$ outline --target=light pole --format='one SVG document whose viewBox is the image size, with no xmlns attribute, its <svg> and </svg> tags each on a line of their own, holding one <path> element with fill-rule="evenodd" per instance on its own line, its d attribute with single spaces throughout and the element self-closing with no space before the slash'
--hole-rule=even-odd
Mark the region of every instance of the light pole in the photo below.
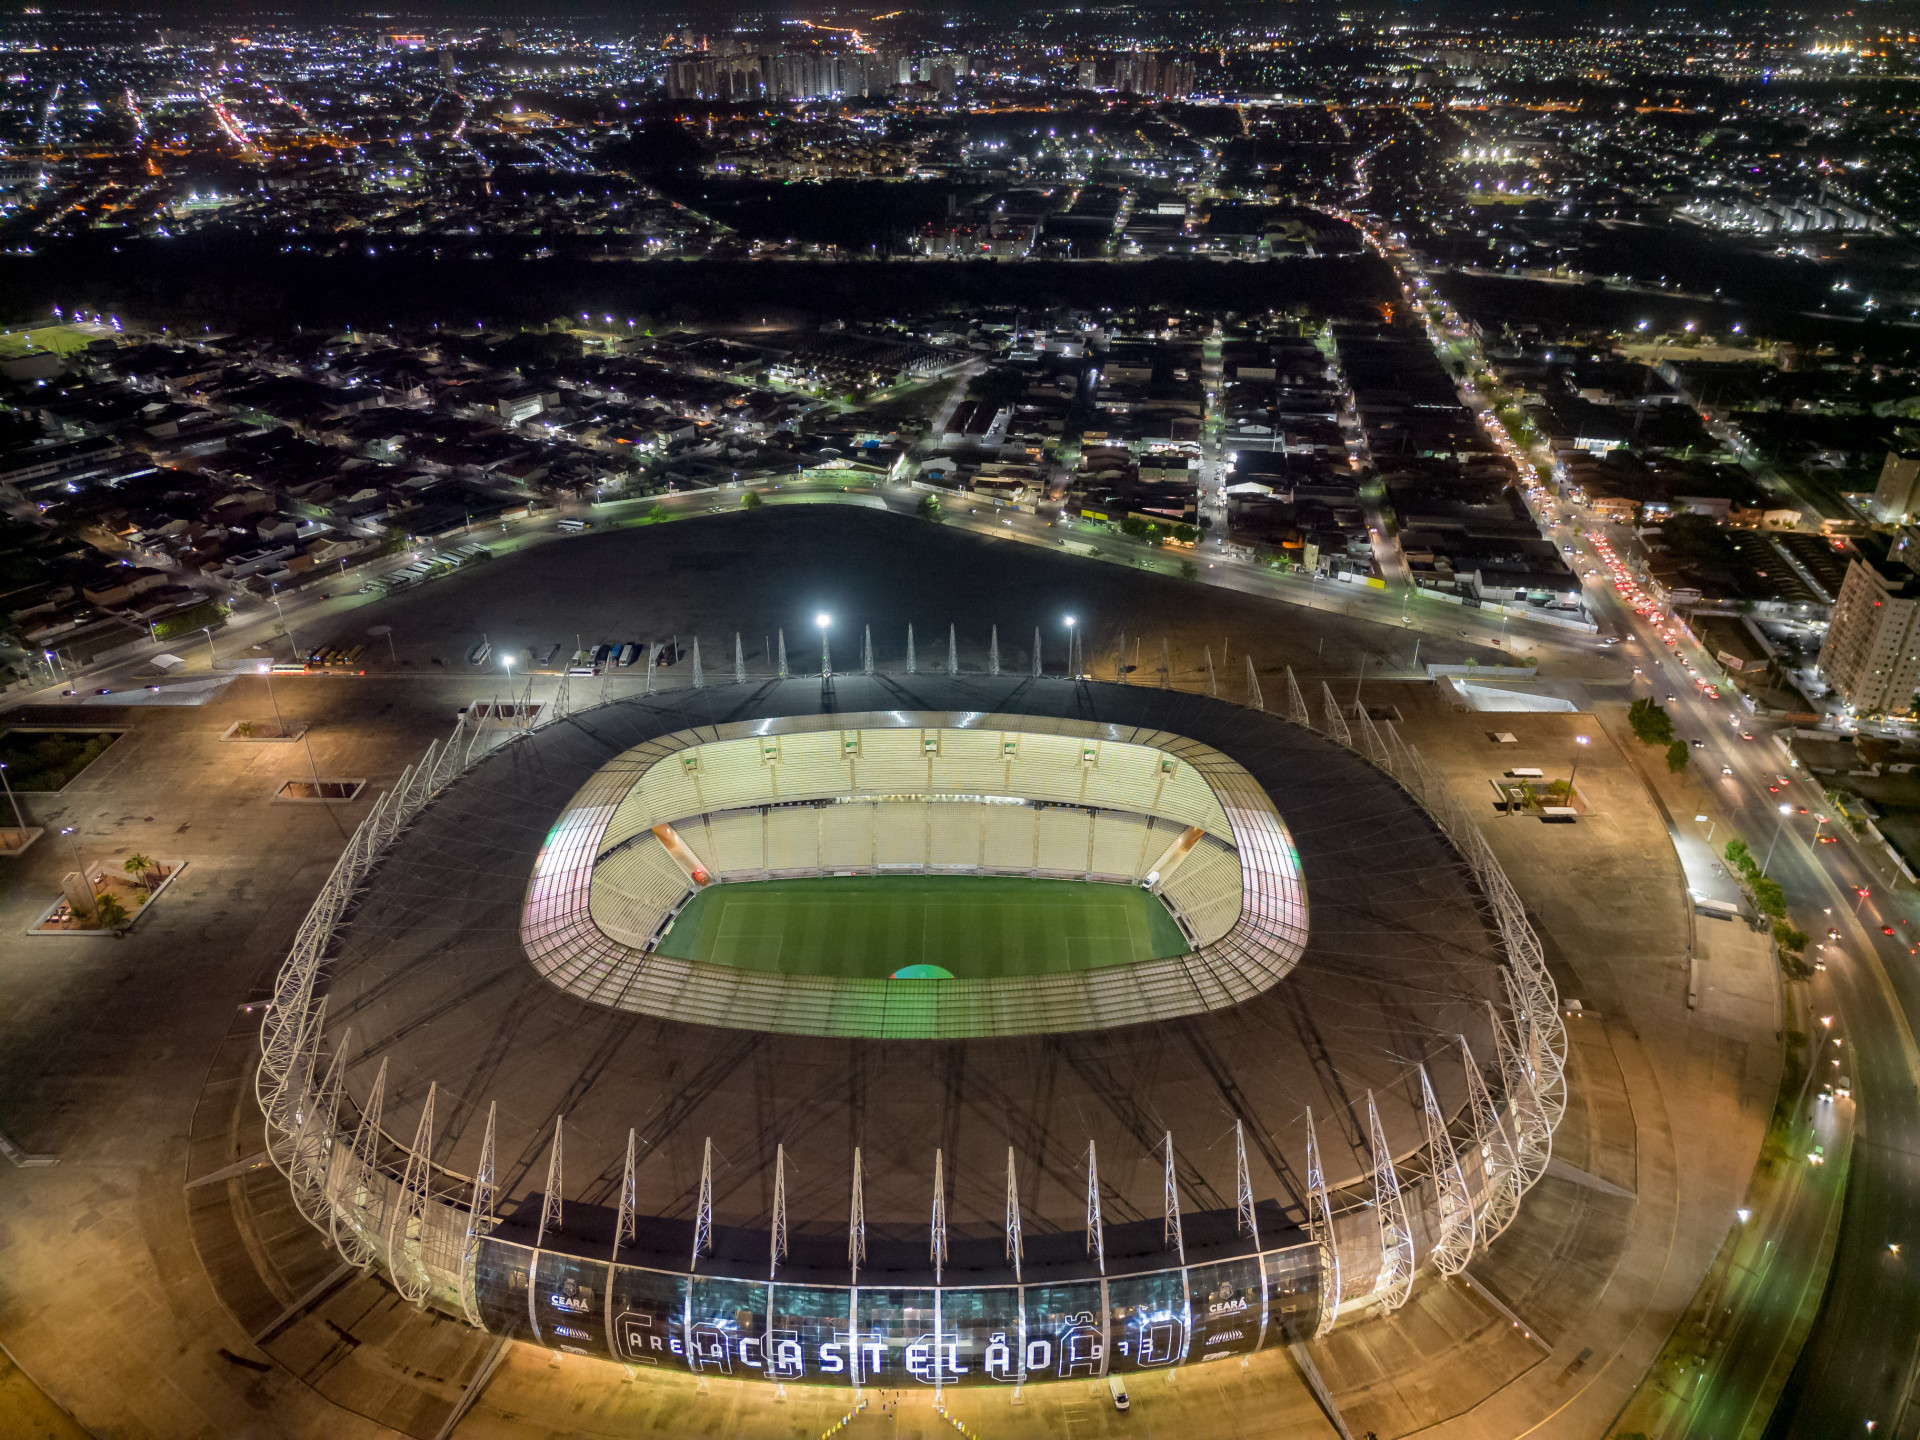
<svg viewBox="0 0 1920 1440">
<path fill-rule="evenodd" d="M 317 801 L 324 798 L 320 779 L 317 769 L 317 763 L 311 749 L 310 742 L 303 731 L 302 740 L 303 746 L 308 757 L 313 786 L 313 798 Z"/>
<path fill-rule="evenodd" d="M 509 698 L 515 706 L 515 718 L 517 724 L 520 714 L 520 706 L 514 697 L 515 693 L 513 688 L 512 677 L 513 659 L 511 654 L 502 654 L 502 665 L 507 677 Z M 495 719 L 499 718 L 496 713 Z"/>
<path fill-rule="evenodd" d="M 94 893 L 91 880 L 87 874 L 85 864 L 77 848 L 77 843 L 72 839 L 76 827 L 68 826 L 61 829 L 60 834 L 67 840 L 75 861 L 76 868 L 88 890 L 90 895 Z"/>
<path fill-rule="evenodd" d="M 283 632 L 289 640 L 291 658 L 297 658 L 299 651 L 296 637 L 284 620 L 284 613 L 281 603 L 278 599 L 276 586 L 276 593 L 271 597 L 276 608 L 276 613 Z"/>
<path fill-rule="evenodd" d="M 1568 800 L 1569 806 L 1573 806 L 1579 759 L 1590 742 L 1590 737 L 1583 735 L 1576 735 L 1574 739 L 1578 749 L 1574 752 L 1572 765 L 1568 785 Z"/>
<path fill-rule="evenodd" d="M 1067 670 L 1068 678 L 1077 680 L 1079 673 L 1076 661 L 1076 621 L 1074 616 L 1070 615 L 1063 618 L 1067 632 L 1067 641 L 1068 651 Z M 1123 677 L 1125 670 L 1125 657 L 1124 652 L 1120 656 L 1119 664 Z"/>
<path fill-rule="evenodd" d="M 1775 835 L 1770 842 L 1768 852 L 1761 868 L 1761 875 L 1765 876 L 1774 849 L 1784 829 L 1785 820 L 1792 812 L 1793 807 L 1789 804 L 1782 803 L 1778 807 L 1781 818 L 1777 825 Z"/>
<path fill-rule="evenodd" d="M 264 661 L 259 664 L 259 672 L 266 680 L 270 700 L 276 719 L 277 732 L 283 739 L 286 735 L 286 727 L 277 706 L 277 701 L 271 680 L 272 661 Z"/>
<path fill-rule="evenodd" d="M 0 788 L 3 788 L 15 816 L 17 829 L 24 833 L 27 828 L 16 796 L 11 790 L 10 783 L 6 775 L 6 766 L 5 762 L 0 762 Z"/>
<path fill-rule="evenodd" d="M 210 653 L 210 670 L 214 668 L 217 662 L 217 651 L 214 645 L 210 626 L 203 627 L 203 632 L 208 640 Z"/>
<path fill-rule="evenodd" d="M 832 674 L 828 631 L 831 623 L 831 616 L 823 611 L 816 614 L 815 622 L 820 631 L 822 647 L 822 666 L 821 675 L 823 679 L 830 678 Z"/>
</svg>

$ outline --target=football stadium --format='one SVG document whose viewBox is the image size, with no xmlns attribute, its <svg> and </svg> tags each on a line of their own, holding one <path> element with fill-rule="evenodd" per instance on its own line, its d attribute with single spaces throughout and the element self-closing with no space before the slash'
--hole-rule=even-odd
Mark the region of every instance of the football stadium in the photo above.
<svg viewBox="0 0 1920 1440">
<path fill-rule="evenodd" d="M 499 1336 L 639 1367 L 816 1385 L 1015 1385 L 1193 1364 L 1301 1342 L 1354 1317 L 1396 1311 L 1424 1275 L 1454 1275 L 1503 1232 L 1546 1165 L 1565 1097 L 1565 1036 L 1536 938 L 1478 830 L 1390 726 L 1293 684 L 1269 704 L 1250 678 L 1246 703 L 1120 683 L 948 672 L 722 683 L 459 723 L 380 803 L 346 848 L 280 972 L 256 1081 L 272 1153 L 302 1213 L 350 1263 L 375 1269 L 404 1297 Z"/>
</svg>

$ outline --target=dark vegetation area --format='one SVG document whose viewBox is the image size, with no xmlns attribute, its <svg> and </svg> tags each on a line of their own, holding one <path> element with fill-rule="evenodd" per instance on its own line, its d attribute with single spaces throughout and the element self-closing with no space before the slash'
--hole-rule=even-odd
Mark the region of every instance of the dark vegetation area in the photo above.
<svg viewBox="0 0 1920 1440">
<path fill-rule="evenodd" d="M 83 305 L 174 328 L 381 327 L 440 323 L 450 326 L 535 324 L 588 309 L 673 321 L 757 319 L 763 310 L 878 319 L 899 313 L 1001 306 L 1119 308 L 1147 305 L 1246 312 L 1333 301 L 1356 312 L 1398 293 L 1385 264 L 1369 256 L 1294 264 L 1242 265 L 1175 260 L 1120 263 L 895 261 L 802 263 L 711 260 L 598 263 L 582 260 L 437 261 L 283 255 L 271 241 L 237 239 L 75 243 L 28 256 L 0 257 L 0 320 L 42 318 L 53 304 Z"/>
<path fill-rule="evenodd" d="M 103 753 L 118 736 L 113 732 L 43 732 L 14 730 L 0 736 L 0 763 L 5 765 L 9 784 L 16 790 L 53 791 L 61 789 Z M 12 823 L 10 811 L 4 823 Z"/>
</svg>

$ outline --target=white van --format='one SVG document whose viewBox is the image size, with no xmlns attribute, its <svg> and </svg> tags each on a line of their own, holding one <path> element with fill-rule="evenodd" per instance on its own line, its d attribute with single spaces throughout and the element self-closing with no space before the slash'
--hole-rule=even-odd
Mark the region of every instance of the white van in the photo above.
<svg viewBox="0 0 1920 1440">
<path fill-rule="evenodd" d="M 1124 1377 L 1117 1375 L 1108 1375 L 1108 1386 L 1116 1411 L 1126 1412 L 1129 1408 L 1129 1399 Z"/>
</svg>

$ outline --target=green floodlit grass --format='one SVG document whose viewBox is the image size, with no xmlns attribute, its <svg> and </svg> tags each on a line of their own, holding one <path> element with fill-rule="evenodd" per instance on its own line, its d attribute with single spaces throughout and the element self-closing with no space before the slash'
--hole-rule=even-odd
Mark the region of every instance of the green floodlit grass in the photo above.
<svg viewBox="0 0 1920 1440">
<path fill-rule="evenodd" d="M 51 325 L 28 329 L 14 330 L 0 335 L 0 359 L 18 358 L 39 351 L 51 351 L 64 355 L 82 350 L 103 332 L 92 332 L 68 325 Z"/>
<path fill-rule="evenodd" d="M 657 948 L 662 955 L 780 973 L 856 978 L 887 978 L 908 966 L 933 966 L 958 979 L 1002 978 L 1090 969 L 1185 953 L 1185 939 L 1159 898 L 1138 887 L 1051 879 L 905 875 L 789 879 L 712 885 L 688 903 Z"/>
</svg>

